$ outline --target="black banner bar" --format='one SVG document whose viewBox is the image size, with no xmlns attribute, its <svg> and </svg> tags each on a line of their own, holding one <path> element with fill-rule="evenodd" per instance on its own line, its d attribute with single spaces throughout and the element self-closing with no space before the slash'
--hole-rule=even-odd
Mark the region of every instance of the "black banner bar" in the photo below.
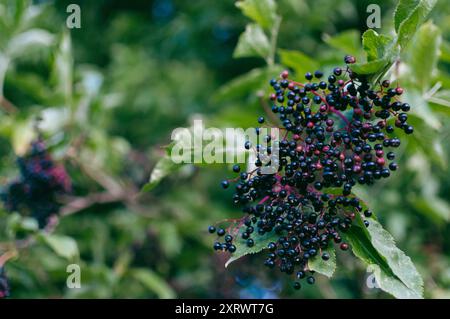
<svg viewBox="0 0 450 319">
<path fill-rule="evenodd" d="M 385 316 L 387 312 L 401 310 L 404 316 L 408 310 L 412 312 L 432 305 L 435 310 L 439 306 L 448 308 L 449 304 L 448 300 L 317 300 L 290 299 L 266 300 L 229 299 L 225 300 L 207 299 L 200 300 L 188 299 L 164 300 L 37 300 L 11 300 L 0 300 L 0 313 L 4 314 L 9 311 L 16 316 L 22 313 L 25 315 L 29 314 L 30 310 L 47 318 L 53 317 L 60 319 L 73 316 L 91 315 L 97 311 L 104 316 L 105 312 L 129 319 L 137 317 L 142 319 L 151 318 L 279 318 L 299 318 L 308 315 L 325 316 L 349 313 L 354 311 L 361 306 L 362 314 L 368 313 L 375 315 Z"/>
</svg>

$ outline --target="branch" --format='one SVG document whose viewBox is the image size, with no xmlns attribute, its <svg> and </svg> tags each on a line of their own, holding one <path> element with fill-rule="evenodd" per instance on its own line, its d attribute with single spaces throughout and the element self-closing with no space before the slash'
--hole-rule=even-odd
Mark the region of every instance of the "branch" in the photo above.
<svg viewBox="0 0 450 319">
<path fill-rule="evenodd" d="M 89 195 L 85 197 L 73 197 L 71 201 L 61 208 L 60 212 L 60 216 L 65 216 L 73 214 L 88 208 L 96 204 L 104 204 L 131 200 L 133 195 L 132 193 L 126 193 L 122 192 L 113 194 L 114 193 L 104 192 L 102 193 L 97 193 Z"/>
<path fill-rule="evenodd" d="M 0 267 L 4 267 L 3 266 L 8 260 L 13 258 L 17 256 L 17 252 L 14 250 L 10 251 L 8 251 L 1 255 L 0 256 Z"/>
<path fill-rule="evenodd" d="M 83 161 L 80 161 L 78 156 L 75 155 L 68 152 L 67 156 L 77 164 L 86 174 L 88 176 L 94 180 L 100 185 L 108 191 L 109 193 L 117 195 L 124 193 L 123 188 L 120 184 L 111 177 L 104 172 L 97 168 L 94 168 L 88 165 L 84 165 Z"/>
</svg>

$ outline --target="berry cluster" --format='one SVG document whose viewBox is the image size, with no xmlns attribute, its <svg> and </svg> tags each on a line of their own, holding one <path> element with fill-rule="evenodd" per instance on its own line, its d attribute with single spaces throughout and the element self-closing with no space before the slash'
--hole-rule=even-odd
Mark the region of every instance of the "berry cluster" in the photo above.
<svg viewBox="0 0 450 319">
<path fill-rule="evenodd" d="M 397 167 L 394 153 L 386 149 L 399 147 L 400 139 L 392 134 L 397 128 L 410 135 L 414 129 L 407 122 L 410 104 L 398 101 L 403 92 L 401 87 L 392 87 L 388 79 L 373 86 L 364 77 L 353 73 L 349 64 L 355 63 L 355 57 L 345 56 L 346 69 L 336 67 L 325 80 L 323 72 L 305 73 L 305 83 L 291 81 L 287 71 L 282 72 L 279 79 L 273 79 L 269 82 L 275 92 L 269 98 L 273 102 L 272 111 L 281 121 L 282 138 L 278 140 L 269 135 L 263 137 L 268 146 L 255 145 L 257 156 L 254 171 L 242 173 L 239 165 L 234 165 L 233 171 L 240 174 L 236 179 L 222 181 L 222 188 L 228 188 L 232 180 L 236 182 L 233 202 L 242 206 L 245 215 L 238 223 L 227 230 L 210 226 L 209 232 L 224 238 L 224 242 L 214 242 L 214 250 L 235 252 L 237 248 L 233 241 L 239 236 L 249 248 L 255 245 L 255 240 L 266 234 L 276 234 L 275 239 L 267 245 L 268 253 L 265 265 L 270 268 L 278 267 L 280 271 L 306 281 L 310 284 L 314 283 L 313 271 L 308 270 L 308 260 L 316 256 L 326 261 L 331 257 L 325 249 L 333 242 L 339 245 L 341 250 L 348 250 L 349 245 L 342 241 L 341 233 L 348 231 L 358 213 L 363 219 L 372 216 L 371 210 L 363 210 L 360 200 L 352 194 L 352 187 L 357 184 L 370 185 L 383 178 L 387 178 Z M 263 174 L 261 169 L 268 166 L 275 168 L 274 174 Z M 264 164 L 262 158 L 271 154 L 270 160 Z M 257 123 L 264 124 L 267 120 L 260 116 Z M 248 140 L 245 144 L 246 149 L 254 148 Z M 302 285 L 296 280 L 294 288 L 299 289 Z M 364 220 L 365 227 L 369 227 L 369 220 Z M 256 134 L 261 134 L 261 128 L 256 128 Z"/>
<path fill-rule="evenodd" d="M 8 297 L 10 295 L 10 291 L 8 279 L 7 279 L 5 271 L 3 266 L 0 266 L 0 299 Z"/>
<path fill-rule="evenodd" d="M 43 142 L 39 140 L 31 143 L 30 151 L 25 156 L 17 158 L 17 162 L 20 172 L 20 177 L 6 185 L 0 195 L 5 207 L 9 211 L 15 211 L 30 215 L 38 221 L 40 229 L 46 226 L 49 216 L 58 213 L 61 205 L 57 200 L 58 196 L 70 192 L 71 188 L 71 181 L 63 166 L 55 163 L 48 152 Z"/>
</svg>

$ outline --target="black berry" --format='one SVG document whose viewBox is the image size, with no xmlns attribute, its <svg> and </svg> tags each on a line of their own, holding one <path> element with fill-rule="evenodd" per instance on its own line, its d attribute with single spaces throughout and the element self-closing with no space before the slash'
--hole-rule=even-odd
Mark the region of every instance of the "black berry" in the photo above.
<svg viewBox="0 0 450 319">
<path fill-rule="evenodd" d="M 216 229 L 214 226 L 209 226 L 208 228 L 208 232 L 211 233 L 215 233 Z"/>
</svg>

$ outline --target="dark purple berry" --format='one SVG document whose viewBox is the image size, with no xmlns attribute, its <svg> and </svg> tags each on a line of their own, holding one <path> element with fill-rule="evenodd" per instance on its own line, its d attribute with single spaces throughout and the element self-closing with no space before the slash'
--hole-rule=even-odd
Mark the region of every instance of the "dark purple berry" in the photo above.
<svg viewBox="0 0 450 319">
<path fill-rule="evenodd" d="M 321 254 L 323 255 L 321 256 L 324 261 L 326 261 L 330 259 L 330 257 L 329 253 L 325 252 Z"/>
<path fill-rule="evenodd" d="M 211 226 L 208 227 L 208 232 L 211 233 L 215 233 L 216 232 L 216 228 L 215 227 L 211 225 Z"/>
<path fill-rule="evenodd" d="M 333 69 L 333 74 L 336 76 L 340 76 L 342 73 L 342 69 L 338 67 L 337 67 Z"/>
<path fill-rule="evenodd" d="M 315 70 L 314 76 L 319 79 L 320 78 L 323 76 L 323 72 L 319 70 L 317 70 L 316 72 Z"/>
<path fill-rule="evenodd" d="M 370 210 L 365 210 L 364 212 L 364 216 L 368 218 L 372 216 L 372 211 Z"/>
<path fill-rule="evenodd" d="M 356 58 L 355 57 L 350 55 L 346 55 L 344 58 L 344 62 L 347 64 L 354 64 L 356 62 Z"/>
</svg>

